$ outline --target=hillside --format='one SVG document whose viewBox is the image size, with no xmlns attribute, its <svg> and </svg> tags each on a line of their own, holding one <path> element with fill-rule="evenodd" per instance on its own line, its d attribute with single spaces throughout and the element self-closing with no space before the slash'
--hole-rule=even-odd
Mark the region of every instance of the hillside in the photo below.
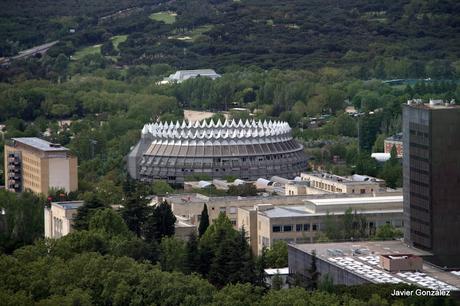
<svg viewBox="0 0 460 306">
<path fill-rule="evenodd" d="M 345 66 L 357 77 L 366 79 L 371 77 L 382 78 L 412 77 L 453 78 L 459 68 L 458 55 L 460 51 L 460 3 L 454 0 L 429 1 L 425 0 L 368 1 L 360 0 L 339 1 L 335 0 L 287 0 L 282 2 L 270 0 L 215 1 L 205 0 L 170 1 L 157 5 L 155 1 L 135 0 L 92 2 L 90 7 L 86 1 L 60 0 L 62 7 L 56 10 L 51 10 L 54 1 L 45 1 L 38 9 L 38 2 L 30 1 L 20 8 L 14 0 L 3 1 L 6 8 L 0 15 L 0 42 L 0 56 L 11 55 L 24 48 L 60 38 L 61 42 L 49 55 L 54 56 L 63 53 L 69 56 L 84 47 L 107 43 L 113 35 L 128 35 L 127 40 L 119 45 L 116 52 L 118 64 L 132 65 L 166 63 L 179 68 L 193 68 L 209 66 L 222 71 L 232 66 L 257 66 L 264 69 L 276 68 L 285 69 L 317 68 L 327 66 Z M 76 29 L 75 33 L 69 33 L 69 29 Z M 41 35 L 31 35 L 37 31 Z"/>
</svg>

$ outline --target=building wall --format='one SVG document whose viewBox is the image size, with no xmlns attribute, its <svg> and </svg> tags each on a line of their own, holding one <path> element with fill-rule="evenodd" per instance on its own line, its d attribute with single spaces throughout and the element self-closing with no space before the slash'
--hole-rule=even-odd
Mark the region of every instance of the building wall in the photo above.
<svg viewBox="0 0 460 306">
<path fill-rule="evenodd" d="M 325 276 L 327 274 L 331 277 L 334 284 L 352 285 L 356 285 L 369 283 L 369 281 L 345 270 L 330 263 L 325 261 L 318 257 L 316 257 L 317 270 L 320 274 L 320 278 Z M 289 272 L 291 275 L 298 274 L 308 277 L 307 272 L 311 265 L 312 260 L 312 256 L 306 252 L 300 250 L 291 245 L 288 245 L 288 258 Z"/>
<path fill-rule="evenodd" d="M 460 265 L 460 234 L 459 230 L 460 216 L 460 114 L 460 108 L 433 111 L 431 121 L 432 125 L 431 130 L 431 197 L 432 201 L 431 205 L 432 209 L 432 242 L 433 252 L 440 256 L 447 256 L 453 259 L 457 265 Z"/>
<path fill-rule="evenodd" d="M 44 214 L 44 218 L 45 238 L 59 238 L 69 234 L 73 231 L 73 219 L 77 213 L 77 209 L 65 209 L 62 207 L 53 203 L 49 208 L 45 208 Z"/>
<path fill-rule="evenodd" d="M 237 219 L 237 226 L 239 229 L 244 228 L 247 234 L 251 248 L 253 254 L 258 254 L 258 234 L 257 223 L 258 225 L 257 216 L 257 212 L 255 209 L 247 208 L 238 208 Z"/>
<path fill-rule="evenodd" d="M 460 196 L 460 182 L 459 178 L 460 166 L 460 108 L 456 107 L 433 108 L 429 107 L 406 105 L 403 110 L 403 132 L 405 153 L 404 158 L 404 211 L 407 227 L 405 233 L 406 243 L 429 250 L 439 258 L 446 258 L 446 264 L 460 264 L 460 233 L 458 229 L 460 218 L 460 209 L 458 205 Z"/>
<path fill-rule="evenodd" d="M 257 250 L 256 254 L 260 255 L 263 247 L 270 247 L 278 240 L 294 243 L 311 243 L 315 242 L 320 232 L 325 230 L 326 215 L 316 216 L 283 217 L 281 218 L 270 218 L 263 214 L 263 212 L 258 212 L 257 217 Z M 374 229 L 389 222 L 394 226 L 401 229 L 403 225 L 403 216 L 402 212 L 387 212 L 383 211 L 380 213 L 365 214 L 369 230 Z M 253 224 L 251 223 L 251 228 L 246 228 L 249 232 L 253 233 Z"/>
<path fill-rule="evenodd" d="M 396 147 L 397 155 L 398 158 L 402 158 L 403 156 L 403 142 L 401 141 L 385 140 L 384 143 L 384 153 L 391 153 L 391 151 L 394 145 Z"/>
<path fill-rule="evenodd" d="M 49 188 L 62 189 L 69 191 L 70 189 L 70 163 L 68 159 L 58 158 L 51 158 L 48 160 L 49 164 Z"/>
<path fill-rule="evenodd" d="M 218 217 L 220 212 L 225 213 L 236 227 L 238 215 L 238 207 L 253 207 L 257 204 L 265 204 L 268 202 L 274 205 L 284 205 L 303 204 L 303 199 L 300 197 L 274 197 L 267 199 L 262 197 L 254 198 L 251 197 L 243 199 L 237 200 L 234 197 L 231 201 L 224 198 L 220 198 L 217 200 L 210 201 L 204 198 L 202 202 L 192 201 L 194 202 L 189 202 L 185 199 L 184 203 L 171 203 L 172 211 L 177 215 L 185 217 L 191 220 L 191 223 L 198 225 L 202 210 L 205 203 L 207 206 L 210 222 L 211 222 Z"/>
<path fill-rule="evenodd" d="M 64 187 L 66 192 L 77 191 L 78 187 L 77 158 L 72 156 L 65 152 L 49 153 L 30 148 L 17 143 L 16 147 L 5 145 L 5 169 L 8 169 L 8 161 L 7 157 L 9 153 L 20 152 L 21 158 L 21 174 L 22 186 L 21 191 L 29 190 L 35 193 L 41 193 L 46 196 L 51 188 Z M 5 186 L 8 186 L 8 176 L 5 174 Z M 52 156 L 60 156 L 59 158 Z"/>
<path fill-rule="evenodd" d="M 337 181 L 325 178 L 319 177 L 305 173 L 301 173 L 301 179 L 304 181 L 310 181 L 310 187 L 316 188 L 322 190 L 329 192 L 337 193 L 358 194 L 371 194 L 378 191 L 379 187 L 378 183 L 368 182 L 363 183 L 355 182 L 349 182 L 349 183 Z"/>
<path fill-rule="evenodd" d="M 70 173 L 69 182 L 69 191 L 77 191 L 78 189 L 78 161 L 77 157 L 73 156 L 70 156 L 69 159 L 69 168 Z"/>
</svg>

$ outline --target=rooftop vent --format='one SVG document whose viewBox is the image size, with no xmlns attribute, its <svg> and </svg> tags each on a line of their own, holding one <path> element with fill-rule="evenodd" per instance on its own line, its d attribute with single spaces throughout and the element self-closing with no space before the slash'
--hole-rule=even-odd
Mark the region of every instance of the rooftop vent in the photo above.
<svg viewBox="0 0 460 306">
<path fill-rule="evenodd" d="M 61 147 L 61 145 L 57 143 L 50 143 L 49 146 L 53 148 L 57 148 Z"/>
</svg>

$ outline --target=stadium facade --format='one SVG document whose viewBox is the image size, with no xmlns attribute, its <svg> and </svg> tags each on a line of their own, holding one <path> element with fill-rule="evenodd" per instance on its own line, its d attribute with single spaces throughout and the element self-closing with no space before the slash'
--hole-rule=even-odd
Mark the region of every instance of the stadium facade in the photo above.
<svg viewBox="0 0 460 306">
<path fill-rule="evenodd" d="M 302 146 L 293 139 L 290 126 L 287 122 L 275 121 L 237 121 L 211 122 L 179 123 L 159 123 L 147 124 L 143 127 L 140 140 L 128 155 L 128 171 L 133 178 L 143 181 L 153 181 L 159 179 L 175 184 L 182 184 L 187 177 L 196 174 L 204 174 L 212 178 L 224 178 L 228 176 L 234 176 L 242 179 L 253 180 L 262 177 L 270 177 L 275 175 L 287 177 L 294 177 L 307 167 L 307 159 Z"/>
</svg>

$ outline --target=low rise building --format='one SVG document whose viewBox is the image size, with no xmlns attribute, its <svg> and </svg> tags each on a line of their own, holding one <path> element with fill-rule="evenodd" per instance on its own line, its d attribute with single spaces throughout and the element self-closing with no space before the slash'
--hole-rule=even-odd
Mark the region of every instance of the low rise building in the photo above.
<svg viewBox="0 0 460 306">
<path fill-rule="evenodd" d="M 279 284 L 281 288 L 289 288 L 288 279 L 289 273 L 289 269 L 290 268 L 287 267 L 283 268 L 273 268 L 265 269 L 264 271 L 266 276 L 265 278 L 265 282 L 268 287 L 273 287 L 274 283 L 274 279 L 275 277 L 279 277 L 280 283 L 281 284 Z"/>
<path fill-rule="evenodd" d="M 78 208 L 83 205 L 83 201 L 66 201 L 64 202 L 52 202 L 49 207 L 45 207 L 44 212 L 44 234 L 46 238 L 59 238 L 65 236 L 73 231 L 73 221 L 77 213 Z"/>
<path fill-rule="evenodd" d="M 196 225 L 191 224 L 189 219 L 179 216 L 176 215 L 175 232 L 175 237 L 179 238 L 183 240 L 188 241 L 191 235 L 197 233 L 197 229 Z"/>
<path fill-rule="evenodd" d="M 376 178 L 367 177 L 363 180 L 352 177 L 344 177 L 327 173 L 314 172 L 310 173 L 301 173 L 300 177 L 302 181 L 308 181 L 310 187 L 329 192 L 336 193 L 359 194 L 373 194 L 379 192 L 381 188 Z"/>
<path fill-rule="evenodd" d="M 242 197 L 235 196 L 211 197 L 196 193 L 187 193 L 183 194 L 174 194 L 163 197 L 156 197 L 152 198 L 151 206 L 165 200 L 169 203 L 174 214 L 189 219 L 191 224 L 198 226 L 200 221 L 203 208 L 205 203 L 207 206 L 210 222 L 217 218 L 220 213 L 225 213 L 235 227 L 237 227 L 238 211 L 238 207 L 247 207 L 252 208 L 256 205 L 269 203 L 274 206 L 287 206 L 296 205 L 300 206 L 304 205 L 306 200 L 315 199 L 354 198 L 359 198 L 366 195 L 354 194 L 341 194 L 337 193 L 323 194 L 316 194 L 296 196 L 275 195 Z M 376 194 L 376 198 L 387 195 L 387 193 Z M 402 194 L 399 192 L 390 193 L 395 196 Z"/>
<path fill-rule="evenodd" d="M 222 76 L 221 75 L 216 73 L 213 69 L 199 69 L 197 70 L 182 70 L 176 71 L 173 75 L 172 73 L 169 77 L 162 79 L 164 80 L 159 83 L 161 84 L 176 83 L 181 83 L 189 79 L 190 79 L 198 77 L 204 77 L 209 78 L 213 80 L 218 78 Z"/>
<path fill-rule="evenodd" d="M 403 136 L 402 132 L 397 134 L 389 137 L 384 140 L 384 153 L 391 153 L 393 146 L 396 148 L 397 155 L 398 159 L 403 157 Z"/>
<path fill-rule="evenodd" d="M 8 190 L 14 192 L 21 192 L 26 190 L 47 195 L 50 189 L 62 189 L 66 192 L 77 191 L 78 184 L 77 158 L 71 154 L 70 150 L 58 144 L 51 143 L 42 139 L 33 137 L 26 137 L 22 138 L 13 138 L 10 142 L 6 143 L 4 152 L 5 156 L 4 160 L 5 166 L 5 185 Z"/>
<path fill-rule="evenodd" d="M 367 230 L 372 233 L 380 226 L 389 223 L 398 228 L 403 227 L 403 199 L 401 195 L 393 196 L 332 198 L 328 194 L 329 198 L 303 199 L 301 204 L 285 205 L 272 205 L 269 201 L 259 204 L 254 203 L 251 207 L 243 206 L 238 207 L 237 222 L 238 228 L 243 228 L 247 231 L 251 248 L 255 254 L 260 254 L 264 247 L 270 248 L 276 240 L 298 243 L 312 243 L 316 241 L 319 233 L 325 229 L 326 218 L 331 215 L 336 216 L 344 215 L 349 209 L 365 217 Z"/>
<path fill-rule="evenodd" d="M 390 241 L 363 241 L 332 243 L 298 244 L 288 244 L 288 251 L 289 273 L 308 277 L 306 274 L 311 265 L 313 258 L 315 258 L 317 270 L 320 279 L 326 275 L 330 277 L 334 284 L 355 285 L 370 283 L 378 284 L 385 283 L 395 284 L 402 283 L 410 284 L 433 290 L 448 291 L 460 291 L 460 275 L 454 272 L 446 271 L 425 262 L 421 258 L 432 255 L 425 251 L 410 247 L 399 240 Z"/>
</svg>

